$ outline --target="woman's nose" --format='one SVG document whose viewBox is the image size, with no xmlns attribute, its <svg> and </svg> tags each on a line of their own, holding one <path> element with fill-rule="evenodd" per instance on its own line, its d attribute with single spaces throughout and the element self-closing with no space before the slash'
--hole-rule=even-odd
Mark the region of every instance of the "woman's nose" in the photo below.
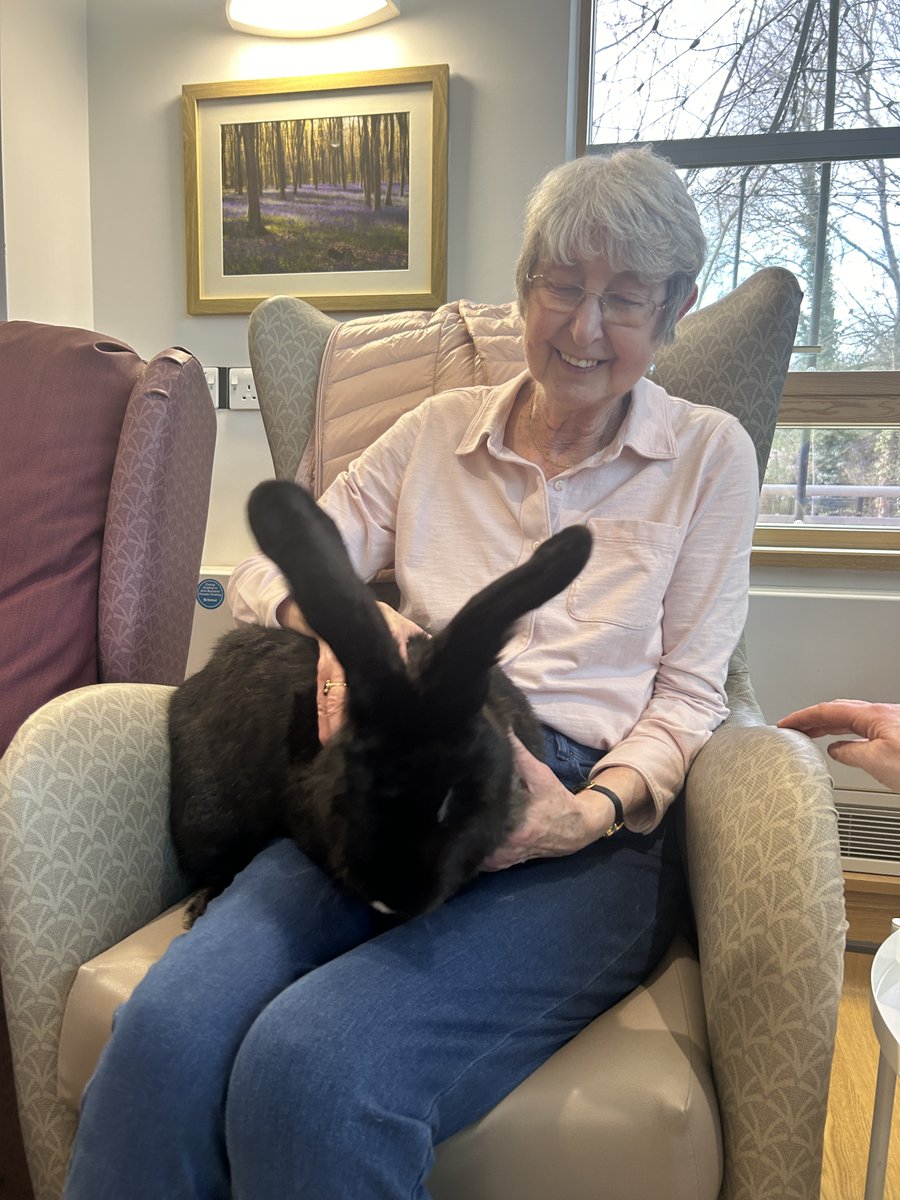
<svg viewBox="0 0 900 1200">
<path fill-rule="evenodd" d="M 587 344 L 603 336 L 605 329 L 603 312 L 599 296 L 593 293 L 588 292 L 573 313 L 571 320 L 571 330 L 573 338 L 580 344 Z"/>
</svg>

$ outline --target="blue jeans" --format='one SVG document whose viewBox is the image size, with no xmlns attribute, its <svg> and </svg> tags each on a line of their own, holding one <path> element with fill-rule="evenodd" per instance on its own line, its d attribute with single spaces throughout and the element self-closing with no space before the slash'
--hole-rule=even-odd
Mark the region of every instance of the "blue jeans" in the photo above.
<svg viewBox="0 0 900 1200">
<path fill-rule="evenodd" d="M 256 857 L 186 935 L 176 939 L 117 1014 L 113 1034 L 87 1087 L 64 1200 L 411 1200 L 427 1200 L 434 1145 L 481 1116 L 595 1017 L 633 989 L 662 956 L 684 911 L 684 893 L 672 822 L 645 837 L 623 830 L 568 857 L 533 861 L 501 872 L 487 873 L 435 912 L 398 925 L 338 888 L 289 840 L 276 841 Z M 569 787 L 584 780 L 598 753 L 547 730 L 548 763 Z"/>
</svg>

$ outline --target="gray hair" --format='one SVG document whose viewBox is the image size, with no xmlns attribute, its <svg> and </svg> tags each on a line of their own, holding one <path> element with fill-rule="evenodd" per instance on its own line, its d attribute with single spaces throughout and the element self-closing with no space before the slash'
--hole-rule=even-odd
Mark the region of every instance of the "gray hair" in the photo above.
<svg viewBox="0 0 900 1200">
<path fill-rule="evenodd" d="M 548 172 L 532 192 L 525 210 L 523 243 L 515 271 L 519 308 L 524 315 L 528 287 L 526 277 L 542 259 L 565 266 L 602 254 L 616 271 L 631 271 L 647 284 L 666 284 L 666 307 L 659 335 L 664 342 L 672 341 L 678 311 L 690 295 L 706 256 L 706 242 L 694 204 L 671 162 L 645 148 L 619 150 L 610 155 L 578 158 Z"/>
</svg>

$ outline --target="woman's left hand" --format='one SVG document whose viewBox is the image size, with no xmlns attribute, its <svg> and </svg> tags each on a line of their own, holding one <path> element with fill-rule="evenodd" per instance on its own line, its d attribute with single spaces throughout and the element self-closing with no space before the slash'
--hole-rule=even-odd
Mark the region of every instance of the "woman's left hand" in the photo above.
<svg viewBox="0 0 900 1200">
<path fill-rule="evenodd" d="M 549 768 L 533 756 L 517 738 L 513 736 L 514 769 L 522 779 L 530 798 L 519 824 L 504 844 L 485 860 L 481 869 L 489 871 L 501 870 L 533 858 L 564 856 L 582 849 L 597 839 L 615 820 L 613 804 L 605 797 L 594 792 L 572 794 Z"/>
</svg>

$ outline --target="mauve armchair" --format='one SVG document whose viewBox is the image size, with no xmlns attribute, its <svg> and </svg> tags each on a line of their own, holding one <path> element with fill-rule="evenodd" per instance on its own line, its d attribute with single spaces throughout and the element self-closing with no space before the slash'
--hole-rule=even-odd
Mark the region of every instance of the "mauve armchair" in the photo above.
<svg viewBox="0 0 900 1200">
<path fill-rule="evenodd" d="M 0 323 L 0 512 L 0 754 L 24 718 L 49 699 L 77 687 L 99 682 L 178 683 L 184 676 L 192 626 L 195 592 L 205 531 L 216 427 L 215 414 L 200 363 L 185 349 L 169 348 L 146 362 L 126 343 L 89 330 L 19 321 Z"/>
<path fill-rule="evenodd" d="M 206 521 L 217 422 L 202 368 L 195 357 L 181 348 L 166 349 L 146 362 L 125 342 L 90 330 L 21 321 L 0 323 L 0 687 L 0 756 L 23 721 L 51 699 L 88 685 L 126 682 L 176 684 L 184 677 Z M 31 833 L 40 840 L 53 820 L 52 805 L 38 807 L 28 820 Z M 2 1153 L 13 1160 L 19 1152 L 15 1130 L 7 1122 Z M 13 1110 L 9 1071 L 0 1074 L 3 1112 Z M 11 1028 L 31 1019 L 6 997 Z M 4 1012 L 0 1006 L 0 1039 L 6 1039 Z M 3 1163 L 8 1180 L 13 1163 Z"/>
</svg>

